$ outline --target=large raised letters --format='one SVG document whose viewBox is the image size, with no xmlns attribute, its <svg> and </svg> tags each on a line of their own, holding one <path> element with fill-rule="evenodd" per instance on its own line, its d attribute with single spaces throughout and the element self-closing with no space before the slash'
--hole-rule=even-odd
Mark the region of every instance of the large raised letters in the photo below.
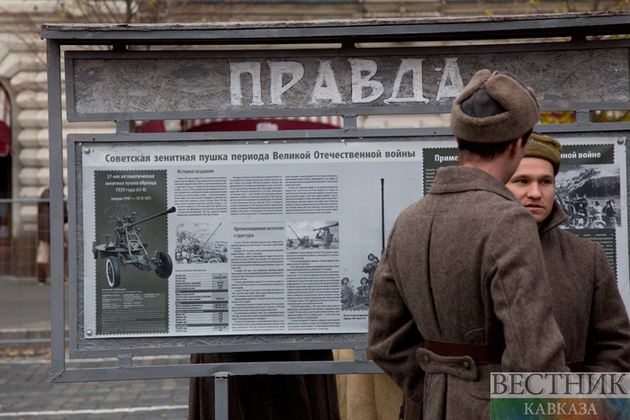
<svg viewBox="0 0 630 420">
<path fill-rule="evenodd" d="M 384 88 L 382 83 L 376 80 L 370 80 L 377 73 L 377 64 L 374 60 L 364 59 L 358 59 L 350 58 L 349 61 L 351 68 L 351 80 L 352 102 L 355 103 L 368 103 L 377 99 L 383 94 Z M 364 90 L 368 89 L 372 91 L 366 96 L 363 96 Z"/>
<path fill-rule="evenodd" d="M 461 76 L 458 64 L 457 63 L 458 58 L 445 58 L 445 66 L 442 75 L 437 94 L 436 101 L 441 101 L 447 98 L 456 98 L 464 88 L 464 85 Z M 450 85 L 447 85 L 448 80 L 452 81 Z"/>
<path fill-rule="evenodd" d="M 241 74 L 250 74 L 252 81 L 252 100 L 251 105 L 264 105 L 262 101 L 261 84 L 261 64 L 258 62 L 230 62 L 230 88 L 231 104 L 237 106 L 242 106 L 242 99 Z"/>
<path fill-rule="evenodd" d="M 302 79 L 304 75 L 304 65 L 301 63 L 296 61 L 284 62 L 272 62 L 268 62 L 270 70 L 270 93 L 271 103 L 275 105 L 282 105 L 283 103 L 281 96 Z M 287 83 L 283 85 L 283 74 L 287 74 L 291 75 L 291 79 Z"/>
<path fill-rule="evenodd" d="M 422 76 L 422 63 L 425 59 L 404 59 L 402 60 L 395 79 L 391 97 L 383 101 L 386 103 L 417 102 L 426 103 L 430 101 L 423 96 Z M 412 72 L 412 97 L 399 97 L 403 77 L 407 72 Z"/>
<path fill-rule="evenodd" d="M 335 78 L 335 75 L 331 64 L 331 60 L 320 60 L 320 65 L 315 84 L 312 91 L 310 104 L 314 104 L 320 101 L 325 101 L 327 100 L 335 104 L 339 104 L 343 103 Z"/>
</svg>

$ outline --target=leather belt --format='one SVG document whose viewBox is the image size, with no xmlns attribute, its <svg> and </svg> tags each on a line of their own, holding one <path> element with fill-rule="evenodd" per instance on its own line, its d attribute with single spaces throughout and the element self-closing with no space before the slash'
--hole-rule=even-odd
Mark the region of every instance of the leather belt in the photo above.
<svg viewBox="0 0 630 420">
<path fill-rule="evenodd" d="M 501 364 L 501 360 L 505 345 L 501 344 L 474 344 L 446 342 L 424 339 L 423 347 L 438 355 L 448 357 L 456 357 L 469 356 L 478 364 Z M 583 372 L 585 368 L 583 360 L 576 362 L 570 362 L 566 364 L 572 372 Z"/>
<path fill-rule="evenodd" d="M 490 344 L 474 344 L 446 342 L 424 339 L 423 347 L 440 356 L 455 357 L 469 356 L 478 364 L 501 364 L 501 358 L 506 345 L 501 344 L 492 345 Z"/>
</svg>

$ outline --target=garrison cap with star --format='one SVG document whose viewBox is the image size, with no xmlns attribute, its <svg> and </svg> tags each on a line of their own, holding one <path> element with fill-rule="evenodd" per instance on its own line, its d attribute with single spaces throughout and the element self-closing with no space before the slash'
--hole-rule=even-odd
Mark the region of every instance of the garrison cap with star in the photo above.
<svg viewBox="0 0 630 420">
<path fill-rule="evenodd" d="M 561 155 L 562 147 L 558 141 L 551 137 L 535 133 L 533 133 L 528 141 L 525 157 L 534 157 L 543 159 L 548 161 L 554 166 L 554 175 L 557 175 L 561 164 Z"/>
</svg>

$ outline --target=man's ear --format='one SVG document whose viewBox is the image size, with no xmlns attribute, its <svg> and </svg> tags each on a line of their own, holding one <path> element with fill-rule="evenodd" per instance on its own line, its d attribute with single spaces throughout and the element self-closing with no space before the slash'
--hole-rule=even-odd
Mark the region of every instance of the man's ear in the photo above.
<svg viewBox="0 0 630 420">
<path fill-rule="evenodd" d="M 523 137 L 520 137 L 513 142 L 512 142 L 508 150 L 509 150 L 509 157 L 513 159 L 513 158 L 517 157 L 518 153 L 519 153 L 520 149 L 523 145 L 524 140 Z"/>
</svg>

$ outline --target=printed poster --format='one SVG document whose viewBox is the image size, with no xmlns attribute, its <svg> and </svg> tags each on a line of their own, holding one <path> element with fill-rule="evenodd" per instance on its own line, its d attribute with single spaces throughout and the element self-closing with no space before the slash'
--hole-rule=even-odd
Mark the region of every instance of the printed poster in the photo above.
<svg viewBox="0 0 630 420">
<path fill-rule="evenodd" d="M 85 242 L 93 251 L 84 258 L 85 286 L 84 305 L 86 338 L 103 337 L 281 334 L 365 333 L 372 280 L 389 231 L 400 211 L 422 197 L 422 148 L 427 146 L 418 142 L 224 145 L 190 143 L 174 145 L 100 143 L 85 146 L 82 154 Z"/>
<path fill-rule="evenodd" d="M 186 143 L 176 145 L 101 143 L 82 146 L 83 213 L 86 254 L 84 260 L 84 321 L 86 338 L 107 337 L 278 334 L 366 333 L 372 278 L 393 223 L 403 209 L 420 199 L 429 190 L 438 168 L 458 163 L 455 142 L 361 142 L 284 143 L 239 145 Z M 557 178 L 557 197 L 570 217 L 565 227 L 576 234 L 601 243 L 618 278 L 619 287 L 627 307 L 629 300 L 628 273 L 625 147 L 611 138 L 563 139 L 563 164 Z"/>
</svg>

